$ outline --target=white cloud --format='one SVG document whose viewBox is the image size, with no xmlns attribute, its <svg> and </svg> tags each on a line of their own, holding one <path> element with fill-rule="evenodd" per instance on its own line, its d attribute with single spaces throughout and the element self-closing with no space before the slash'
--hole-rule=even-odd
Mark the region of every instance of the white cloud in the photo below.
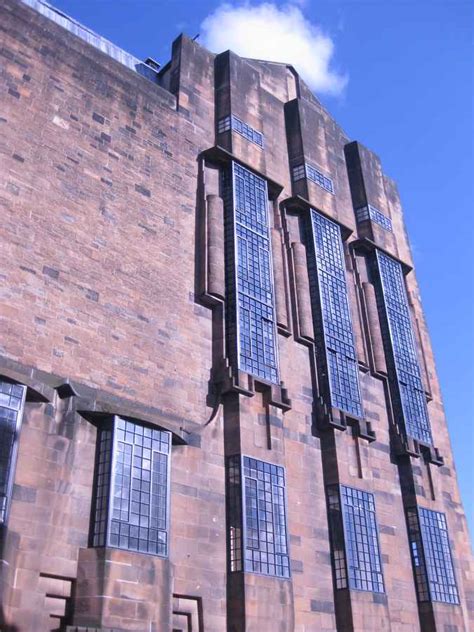
<svg viewBox="0 0 474 632">
<path fill-rule="evenodd" d="M 225 3 L 221 5 L 211 14 L 205 18 L 201 25 L 201 34 L 203 45 L 217 53 L 230 49 L 241 56 L 246 57 L 292 64 L 311 89 L 317 92 L 335 95 L 341 94 L 347 83 L 347 77 L 332 70 L 330 65 L 334 50 L 334 43 L 328 35 L 324 34 L 319 26 L 308 21 L 304 16 L 300 8 L 292 4 L 279 7 L 273 3 L 234 5 Z"/>
</svg>

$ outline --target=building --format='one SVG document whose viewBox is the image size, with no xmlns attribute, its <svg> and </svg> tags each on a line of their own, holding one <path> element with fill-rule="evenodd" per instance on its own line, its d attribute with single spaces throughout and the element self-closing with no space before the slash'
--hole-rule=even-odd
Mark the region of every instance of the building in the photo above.
<svg viewBox="0 0 474 632">
<path fill-rule="evenodd" d="M 3 284 L 0 417 L 1 629 L 11 632 L 77 631 L 270 632 L 467 632 L 473 624 L 473 565 L 439 389 L 396 186 L 384 173 L 377 155 L 346 136 L 290 66 L 241 58 L 229 51 L 216 56 L 183 35 L 173 43 L 171 61 L 163 67 L 133 58 L 39 0 L 3 0 L 1 7 L 1 132 L 2 276 Z"/>
</svg>

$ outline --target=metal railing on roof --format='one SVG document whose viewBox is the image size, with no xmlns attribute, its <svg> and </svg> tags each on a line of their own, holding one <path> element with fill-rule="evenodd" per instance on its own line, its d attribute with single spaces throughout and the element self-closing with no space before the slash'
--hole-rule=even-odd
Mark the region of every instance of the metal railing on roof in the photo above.
<svg viewBox="0 0 474 632">
<path fill-rule="evenodd" d="M 158 64 L 153 62 L 154 67 L 148 63 L 140 60 L 90 29 L 79 22 L 43 0 L 21 0 L 26 4 L 41 14 L 50 19 L 92 46 L 127 67 L 135 71 L 153 81 L 156 81 Z"/>
</svg>

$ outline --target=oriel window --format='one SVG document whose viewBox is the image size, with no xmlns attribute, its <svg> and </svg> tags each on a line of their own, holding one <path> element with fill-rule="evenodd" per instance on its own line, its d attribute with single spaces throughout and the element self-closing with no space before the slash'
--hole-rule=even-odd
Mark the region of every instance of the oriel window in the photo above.
<svg viewBox="0 0 474 632">
<path fill-rule="evenodd" d="M 17 449 L 26 392 L 26 387 L 22 385 L 8 381 L 0 381 L 0 525 L 6 522 L 13 484 L 15 470 Z"/>
<path fill-rule="evenodd" d="M 452 604 L 459 604 L 459 598 L 454 571 L 446 519 L 444 513 L 439 512 L 420 507 L 411 509 L 407 511 L 408 528 L 412 559 L 418 598 L 419 602 L 434 601 Z"/>
<path fill-rule="evenodd" d="M 328 505 L 332 555 L 336 589 L 342 589 L 346 588 L 380 593 L 384 593 L 384 584 L 376 518 L 374 494 L 342 485 L 328 487 Z"/>
<path fill-rule="evenodd" d="M 95 491 L 91 540 L 92 546 L 106 546 L 163 556 L 167 556 L 169 540 L 169 496 L 171 433 L 115 416 L 98 430 L 95 482 Z"/>
<path fill-rule="evenodd" d="M 275 465 L 245 456 L 236 455 L 229 458 L 227 465 L 227 506 L 228 540 L 230 556 L 230 571 L 254 572 L 288 579 L 290 575 L 286 511 L 286 494 L 285 471 L 283 467 Z"/>
</svg>

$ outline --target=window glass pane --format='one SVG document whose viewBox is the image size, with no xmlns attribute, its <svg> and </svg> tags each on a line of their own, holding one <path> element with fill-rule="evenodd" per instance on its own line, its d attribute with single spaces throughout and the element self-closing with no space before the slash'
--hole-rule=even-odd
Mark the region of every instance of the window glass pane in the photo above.
<svg viewBox="0 0 474 632">
<path fill-rule="evenodd" d="M 315 167 L 307 163 L 306 164 L 306 174 L 309 179 L 320 186 L 322 188 L 331 193 L 334 193 L 334 187 L 332 179 L 325 175 Z"/>
<path fill-rule="evenodd" d="M 18 384 L 2 381 L 0 384 L 0 524 L 4 523 L 6 519 L 7 510 L 10 491 L 14 474 L 14 461 L 15 447 L 18 437 L 18 433 L 26 387 Z"/>
<path fill-rule="evenodd" d="M 230 531 L 230 571 L 241 570 L 286 578 L 290 576 L 286 516 L 285 477 L 284 468 L 258 460 L 246 457 L 234 456 L 229 459 L 227 480 L 228 484 L 228 519 Z M 242 548 L 244 552 L 244 559 L 242 565 Z M 244 543 L 242 533 L 246 533 Z"/>
<path fill-rule="evenodd" d="M 229 565 L 231 571 L 239 571 L 243 570 L 242 550 L 242 535 L 243 531 L 242 518 L 242 500 L 241 477 L 241 459 L 239 455 L 228 458 L 226 476 L 227 474 L 227 513 L 228 535 L 228 543 L 230 554 L 230 561 Z"/>
<path fill-rule="evenodd" d="M 359 383 L 358 366 L 354 342 L 348 297 L 341 235 L 339 226 L 312 209 L 311 214 L 311 232 L 308 248 L 309 274 L 319 373 L 322 377 L 321 386 L 326 399 L 333 406 L 358 417 L 363 417 Z"/>
<path fill-rule="evenodd" d="M 376 266 L 375 285 L 384 341 L 389 368 L 389 376 L 396 417 L 403 424 L 408 435 L 425 443 L 432 444 L 431 431 L 425 396 L 413 333 L 411 318 L 403 272 L 401 264 L 384 253 L 377 251 L 374 262 Z"/>
<path fill-rule="evenodd" d="M 99 442 L 96 477 L 96 495 L 93 546 L 109 546 L 166 556 L 168 551 L 168 539 L 169 459 L 171 444 L 171 436 L 169 432 L 149 428 L 121 418 L 115 417 L 112 429 L 101 429 L 99 436 Z"/>
<path fill-rule="evenodd" d="M 407 516 L 412 559 L 418 596 L 419 601 L 435 601 L 454 604 L 459 604 L 459 597 L 455 578 L 445 514 L 423 508 L 419 508 L 418 513 L 415 508 L 408 511 Z"/>
<path fill-rule="evenodd" d="M 92 546 L 105 546 L 106 542 L 108 521 L 108 511 L 110 487 L 110 478 L 112 454 L 112 441 L 113 431 L 104 429 L 98 432 L 98 447 L 96 460 L 95 501 L 92 541 Z"/>
<path fill-rule="evenodd" d="M 304 164 L 297 165 L 292 168 L 292 173 L 293 181 L 296 182 L 306 177 L 311 181 L 327 191 L 334 194 L 334 184 L 332 179 L 324 174 L 318 169 L 308 163 L 302 163 Z"/>
<path fill-rule="evenodd" d="M 271 382 L 279 382 L 276 340 L 276 331 L 270 237 L 269 228 L 267 187 L 264 180 L 234 162 L 232 173 L 225 173 L 223 180 L 224 197 L 226 206 L 227 278 L 228 307 L 227 312 L 227 329 L 231 362 L 234 367 Z"/>
<path fill-rule="evenodd" d="M 219 120 L 217 126 L 217 132 L 222 133 L 231 129 L 236 132 L 247 140 L 257 145 L 262 148 L 264 147 L 264 135 L 250 126 L 234 115 L 229 115 Z"/>
<path fill-rule="evenodd" d="M 328 502 L 329 524 L 334 573 L 335 577 L 336 589 L 348 588 L 347 573 L 347 569 L 345 551 L 344 533 L 339 493 L 338 487 L 330 487 L 328 490 Z"/>
<path fill-rule="evenodd" d="M 345 486 L 334 487 L 328 489 L 329 519 L 333 560 L 336 588 L 348 588 L 366 591 L 384 593 L 384 585 L 375 512 L 374 496 L 370 493 Z"/>
<path fill-rule="evenodd" d="M 367 205 L 356 209 L 355 213 L 357 221 L 361 222 L 369 219 L 376 223 L 386 230 L 392 233 L 392 222 L 390 218 L 386 216 L 374 206 L 369 204 Z"/>
</svg>

